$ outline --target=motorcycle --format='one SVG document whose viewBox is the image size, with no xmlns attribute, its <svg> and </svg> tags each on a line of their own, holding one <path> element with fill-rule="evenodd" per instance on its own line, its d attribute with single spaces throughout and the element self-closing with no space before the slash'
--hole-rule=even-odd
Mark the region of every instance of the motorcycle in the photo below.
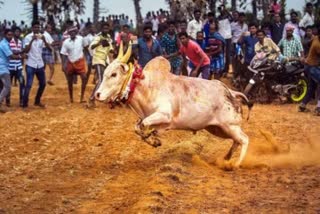
<svg viewBox="0 0 320 214">
<path fill-rule="evenodd" d="M 244 90 L 244 94 L 250 99 L 262 103 L 269 103 L 276 98 L 278 98 L 283 102 L 289 101 L 294 102 L 301 102 L 306 95 L 308 86 L 308 83 L 304 73 L 304 66 L 300 62 L 296 61 L 286 64 L 286 65 L 279 61 L 275 60 L 276 61 L 269 60 L 267 55 L 262 52 L 257 54 L 248 67 L 248 70 L 253 74 L 249 81 Z"/>
</svg>

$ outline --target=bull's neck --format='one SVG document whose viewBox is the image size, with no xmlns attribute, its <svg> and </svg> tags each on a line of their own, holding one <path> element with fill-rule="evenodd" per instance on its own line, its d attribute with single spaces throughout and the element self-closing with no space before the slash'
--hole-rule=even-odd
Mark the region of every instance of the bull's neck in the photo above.
<svg viewBox="0 0 320 214">
<path fill-rule="evenodd" d="M 149 87 L 150 79 L 148 74 L 145 74 L 144 79 L 140 80 L 137 84 L 131 98 L 130 99 L 129 106 L 137 113 L 140 118 L 145 118 L 149 113 L 152 107 L 150 102 L 148 98 L 153 89 L 152 87 Z"/>
</svg>

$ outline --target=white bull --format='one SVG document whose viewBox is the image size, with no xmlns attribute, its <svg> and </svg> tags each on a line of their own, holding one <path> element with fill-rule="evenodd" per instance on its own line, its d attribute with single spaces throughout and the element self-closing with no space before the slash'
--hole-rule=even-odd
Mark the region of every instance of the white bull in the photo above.
<svg viewBox="0 0 320 214">
<path fill-rule="evenodd" d="M 241 148 L 240 156 L 236 163 L 236 167 L 240 165 L 245 156 L 249 142 L 248 136 L 241 129 L 242 112 L 241 103 L 237 98 L 243 98 L 248 105 L 250 114 L 251 106 L 245 96 L 241 93 L 233 91 L 220 81 L 215 80 L 211 81 L 195 78 L 174 75 L 170 73 L 170 64 L 164 57 L 157 57 L 148 63 L 143 71 L 144 77 L 139 79 L 134 91 L 129 91 L 130 97 L 127 104 L 136 112 L 140 119 L 136 127 L 136 132 L 149 144 L 156 147 L 161 145 L 160 141 L 157 137 L 158 134 L 165 130 L 175 129 L 196 131 L 204 129 L 216 136 L 233 139 L 233 144 L 224 159 L 229 160 L 233 153 L 240 144 Z M 131 66 L 126 65 L 131 52 L 131 45 L 127 52 L 124 57 L 121 49 L 118 58 L 111 63 L 105 71 L 102 82 L 96 93 L 96 99 L 100 101 L 113 102 L 120 98 L 128 98 L 128 89 L 127 85 L 134 81 Z"/>
</svg>

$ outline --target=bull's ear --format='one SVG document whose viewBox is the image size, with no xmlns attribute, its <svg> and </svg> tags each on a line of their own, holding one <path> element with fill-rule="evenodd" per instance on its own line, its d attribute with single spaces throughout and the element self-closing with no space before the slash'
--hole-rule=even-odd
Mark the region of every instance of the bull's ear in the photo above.
<svg viewBox="0 0 320 214">
<path fill-rule="evenodd" d="M 122 63 L 121 65 L 122 69 L 121 68 L 122 73 L 126 74 L 129 70 L 129 66 L 126 64 Z"/>
</svg>

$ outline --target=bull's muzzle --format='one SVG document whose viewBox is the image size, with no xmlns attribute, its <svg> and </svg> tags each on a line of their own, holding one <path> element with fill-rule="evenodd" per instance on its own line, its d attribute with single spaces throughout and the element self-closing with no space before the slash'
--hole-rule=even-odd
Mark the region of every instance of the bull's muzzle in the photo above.
<svg viewBox="0 0 320 214">
<path fill-rule="evenodd" d="M 100 92 L 96 92 L 95 95 L 95 99 L 100 101 L 100 97 L 101 93 Z"/>
</svg>

